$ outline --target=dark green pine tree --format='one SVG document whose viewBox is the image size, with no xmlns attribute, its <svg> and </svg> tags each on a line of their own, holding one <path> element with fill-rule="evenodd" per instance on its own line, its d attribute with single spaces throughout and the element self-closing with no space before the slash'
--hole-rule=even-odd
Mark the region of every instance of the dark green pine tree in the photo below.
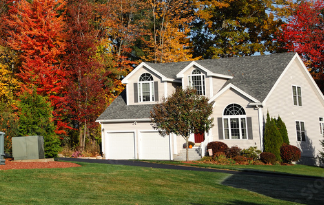
<svg viewBox="0 0 324 205">
<path fill-rule="evenodd" d="M 19 112 L 19 118 L 18 122 L 19 126 L 18 131 L 20 136 L 34 136 L 36 135 L 44 137 L 44 145 L 45 157 L 48 158 L 56 157 L 60 147 L 60 142 L 58 137 L 54 131 L 55 129 L 54 123 L 52 120 L 52 108 L 49 102 L 47 102 L 46 98 L 41 96 L 37 94 L 35 88 L 32 93 L 24 92 L 19 98 L 18 104 Z"/>
<path fill-rule="evenodd" d="M 324 163 L 324 139 L 322 140 L 320 140 L 320 141 L 322 148 L 323 152 L 320 151 L 319 153 L 319 157 L 322 163 Z"/>
<path fill-rule="evenodd" d="M 287 129 L 285 124 L 280 117 L 279 115 L 278 118 L 276 121 L 276 125 L 279 130 L 280 133 L 284 144 L 285 142 L 288 146 L 290 143 L 289 141 Z"/>
<path fill-rule="evenodd" d="M 270 118 L 269 113 L 267 113 L 267 120 L 265 125 L 264 140 L 264 151 L 267 152 L 273 153 L 276 157 L 277 161 L 281 161 L 280 151 L 280 147 L 282 146 L 283 141 L 280 133 L 277 127 L 274 119 Z"/>
</svg>

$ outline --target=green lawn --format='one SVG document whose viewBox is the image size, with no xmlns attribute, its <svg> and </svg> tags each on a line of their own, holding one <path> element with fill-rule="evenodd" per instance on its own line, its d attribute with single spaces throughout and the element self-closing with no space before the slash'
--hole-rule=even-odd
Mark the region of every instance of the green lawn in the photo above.
<svg viewBox="0 0 324 205">
<path fill-rule="evenodd" d="M 255 170 L 271 172 L 277 173 L 281 173 L 310 176 L 323 177 L 324 179 L 324 168 L 311 166 L 302 165 L 296 164 L 298 165 L 220 165 L 210 164 L 198 163 L 192 164 L 184 163 L 176 161 L 148 161 L 146 162 L 161 163 L 168 164 L 183 165 L 194 166 L 203 167 L 207 167 L 220 169 L 239 170 Z"/>
<path fill-rule="evenodd" d="M 301 180 L 293 180 L 289 185 L 287 179 L 279 177 L 275 179 L 271 178 L 250 176 L 239 173 L 232 175 L 231 174 L 187 171 L 147 168 L 117 165 L 80 163 L 82 167 L 59 169 L 10 170 L 0 171 L 0 204 L 96 204 L 244 204 L 295 204 L 296 199 L 300 202 L 308 202 L 305 196 L 300 194 L 303 188 L 314 181 L 314 179 L 309 181 Z M 318 200 L 322 200 L 324 196 L 322 194 L 318 196 L 312 196 L 311 203 L 316 204 Z M 282 190 L 287 190 L 288 184 L 290 188 L 288 195 Z M 268 185 L 267 182 L 273 183 Z"/>
</svg>

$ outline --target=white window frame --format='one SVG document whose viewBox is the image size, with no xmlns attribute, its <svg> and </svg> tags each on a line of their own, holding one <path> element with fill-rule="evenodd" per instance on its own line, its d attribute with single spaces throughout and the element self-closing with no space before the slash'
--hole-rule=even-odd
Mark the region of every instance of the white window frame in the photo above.
<svg viewBox="0 0 324 205">
<path fill-rule="evenodd" d="M 138 102 L 154 102 L 155 100 L 155 94 L 154 83 L 153 76 L 151 74 L 147 73 L 143 73 L 139 78 L 138 83 Z M 149 84 L 150 96 L 150 100 L 143 101 L 143 88 L 142 90 L 143 84 Z M 140 81 L 141 76 L 145 74 L 148 74 L 152 76 L 152 80 L 150 81 Z"/>
<path fill-rule="evenodd" d="M 323 136 L 324 136 L 324 117 L 319 117 L 320 134 Z"/>
<path fill-rule="evenodd" d="M 206 94 L 206 84 L 205 75 L 198 69 L 194 69 L 190 75 L 188 77 L 189 83 L 188 81 L 189 87 L 196 88 L 196 87 L 193 86 L 193 77 L 199 77 L 200 75 L 201 87 L 202 87 L 201 90 L 202 94 L 201 95 L 205 96 Z M 197 74 L 192 74 L 194 71 L 198 71 L 201 73 Z M 198 92 L 200 91 L 197 89 L 197 94 L 200 95 Z"/>
<path fill-rule="evenodd" d="M 302 106 L 302 98 L 301 87 L 296 85 L 292 85 L 292 94 L 293 104 L 296 106 Z M 300 90 L 300 94 L 298 94 L 298 87 Z M 295 104 L 295 100 L 296 98 L 296 102 Z M 296 94 L 293 93 L 295 92 Z"/>
<path fill-rule="evenodd" d="M 247 119 L 246 114 L 244 115 L 226 115 L 224 114 L 227 107 L 234 104 L 238 105 L 237 103 L 232 103 L 228 105 L 224 108 L 222 120 L 223 128 L 223 139 L 226 140 L 237 140 L 239 139 L 244 140 L 248 140 L 248 134 L 247 123 Z M 232 136 L 232 129 L 234 129 L 235 128 L 231 128 L 231 122 L 230 124 L 231 119 L 239 119 L 239 134 L 238 139 L 233 139 Z M 242 127 L 242 119 L 244 119 L 245 123 L 245 127 Z M 245 138 L 243 139 L 242 131 L 245 130 Z M 225 129 L 228 129 L 228 138 L 226 138 L 226 133 Z M 225 121 L 227 121 L 227 128 L 225 128 L 226 125 Z M 245 111 L 243 107 L 239 105 L 241 107 L 244 111 L 245 114 Z"/>
<path fill-rule="evenodd" d="M 296 131 L 296 137 L 298 142 L 302 142 L 306 141 L 307 133 L 305 127 L 305 122 L 303 121 L 295 121 Z M 299 125 L 300 130 L 297 129 L 297 122 Z M 300 140 L 297 138 L 299 138 L 298 135 L 299 131 L 300 133 Z M 303 137 L 302 133 L 304 133 L 304 141 L 303 139 L 302 135 Z M 303 125 L 304 130 L 302 130 L 302 123 Z"/>
</svg>

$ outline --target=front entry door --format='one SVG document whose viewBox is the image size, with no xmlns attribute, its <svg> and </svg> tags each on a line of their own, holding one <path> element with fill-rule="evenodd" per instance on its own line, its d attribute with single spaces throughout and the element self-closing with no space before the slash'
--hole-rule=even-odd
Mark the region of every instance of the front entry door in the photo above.
<svg viewBox="0 0 324 205">
<path fill-rule="evenodd" d="M 200 143 L 204 141 L 204 132 L 200 132 L 202 133 L 195 133 L 194 135 L 195 139 L 195 143 Z"/>
</svg>

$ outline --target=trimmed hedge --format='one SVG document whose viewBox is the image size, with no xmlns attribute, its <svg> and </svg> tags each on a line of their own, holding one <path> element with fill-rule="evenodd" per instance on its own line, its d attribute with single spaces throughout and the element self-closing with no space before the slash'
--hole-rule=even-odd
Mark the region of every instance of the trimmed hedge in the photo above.
<svg viewBox="0 0 324 205">
<path fill-rule="evenodd" d="M 291 163 L 293 161 L 297 161 L 299 160 L 301 156 L 301 152 L 299 148 L 295 146 L 291 145 L 284 144 L 280 149 L 280 154 L 283 161 L 287 163 Z"/>
<path fill-rule="evenodd" d="M 275 164 L 276 160 L 276 156 L 272 153 L 268 152 L 264 152 L 260 154 L 260 160 L 265 163 L 267 164 L 272 163 L 270 164 Z"/>
<path fill-rule="evenodd" d="M 228 147 L 225 143 L 217 141 L 212 141 L 214 142 L 209 142 L 207 145 L 207 149 L 212 149 L 213 153 L 214 156 L 216 154 L 214 153 L 220 152 L 224 152 L 225 154 L 225 152 L 228 148 Z"/>
</svg>

